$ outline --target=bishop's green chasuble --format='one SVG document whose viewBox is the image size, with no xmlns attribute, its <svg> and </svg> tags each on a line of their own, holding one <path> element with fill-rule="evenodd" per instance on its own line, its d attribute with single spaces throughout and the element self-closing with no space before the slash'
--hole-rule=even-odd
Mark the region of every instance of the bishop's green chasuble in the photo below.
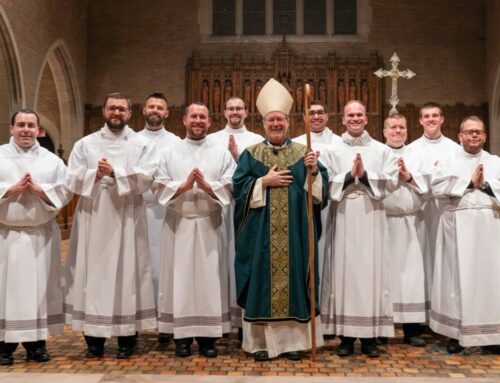
<svg viewBox="0 0 500 383">
<path fill-rule="evenodd" d="M 233 177 L 235 205 L 236 256 L 235 263 L 236 283 L 238 304 L 245 309 L 245 320 L 256 322 L 292 320 L 306 322 L 310 320 L 310 310 L 308 284 L 308 238 L 307 215 L 307 193 L 304 188 L 307 172 L 303 159 L 307 149 L 304 145 L 288 141 L 282 148 L 274 148 L 266 142 L 251 146 L 239 157 L 237 169 Z M 290 170 L 294 181 L 287 187 L 267 187 L 266 205 L 259 208 L 249 208 L 256 179 L 266 175 L 270 168 L 277 164 L 279 170 Z M 315 250 L 320 226 L 320 209 L 326 205 L 328 178 L 326 169 L 318 162 L 323 183 L 322 202 L 314 205 L 315 237 Z M 319 274 L 317 268 L 317 251 L 315 251 L 316 311 L 319 314 L 318 295 Z"/>
</svg>

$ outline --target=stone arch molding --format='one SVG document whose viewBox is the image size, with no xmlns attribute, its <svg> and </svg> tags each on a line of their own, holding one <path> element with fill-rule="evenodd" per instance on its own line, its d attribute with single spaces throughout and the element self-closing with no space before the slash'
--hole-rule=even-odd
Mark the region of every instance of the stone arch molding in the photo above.
<svg viewBox="0 0 500 383">
<path fill-rule="evenodd" d="M 492 104 L 492 111 L 491 115 L 493 120 L 492 122 L 493 122 L 492 126 L 493 126 L 497 125 L 500 130 L 500 64 L 498 64 L 493 91 Z"/>
<path fill-rule="evenodd" d="M 10 135 L 9 126 L 9 119 L 12 113 L 25 105 L 21 66 L 20 65 L 18 49 L 8 20 L 2 6 L 0 4 L 0 143 L 5 143 L 8 139 Z"/>
<path fill-rule="evenodd" d="M 38 104 L 38 99 L 40 92 L 40 86 L 44 69 L 48 65 L 54 77 L 60 114 L 60 120 L 61 126 L 57 127 L 52 124 L 46 124 L 45 127 L 50 135 L 56 147 L 64 149 L 64 157 L 67 158 L 74 142 L 81 137 L 81 133 L 83 128 L 83 114 L 81 97 L 72 60 L 66 45 L 63 40 L 57 40 L 49 49 L 40 68 L 35 95 L 35 108 Z"/>
<path fill-rule="evenodd" d="M 490 135 L 490 146 L 491 152 L 496 154 L 500 154 L 500 65 L 499 63 L 496 69 L 496 73 L 492 96 L 491 100 L 490 111 L 490 127 L 489 131 Z"/>
</svg>

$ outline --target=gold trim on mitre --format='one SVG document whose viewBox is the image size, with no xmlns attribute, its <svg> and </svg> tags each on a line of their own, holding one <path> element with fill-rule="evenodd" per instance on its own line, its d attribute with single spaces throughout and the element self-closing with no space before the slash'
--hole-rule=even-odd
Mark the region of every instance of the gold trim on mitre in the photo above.
<svg viewBox="0 0 500 383">
<path fill-rule="evenodd" d="M 278 111 L 288 115 L 291 109 L 293 102 L 293 98 L 285 87 L 279 82 L 273 78 L 270 78 L 260 91 L 256 101 L 256 105 L 262 117 L 265 117 L 269 112 Z"/>
</svg>

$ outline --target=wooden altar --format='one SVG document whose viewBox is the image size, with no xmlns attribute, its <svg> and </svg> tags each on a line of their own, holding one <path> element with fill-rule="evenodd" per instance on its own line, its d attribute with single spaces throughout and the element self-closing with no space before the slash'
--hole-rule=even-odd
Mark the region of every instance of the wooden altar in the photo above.
<svg viewBox="0 0 500 383">
<path fill-rule="evenodd" d="M 246 125 L 251 130 L 261 133 L 262 125 L 261 118 L 255 106 L 255 102 L 260 90 L 270 77 L 274 77 L 288 89 L 294 100 L 294 104 L 290 117 L 291 122 L 290 133 L 292 137 L 304 133 L 303 112 L 303 84 L 310 83 L 314 98 L 326 104 L 330 114 L 330 125 L 338 134 L 342 132 L 341 114 L 345 103 L 352 99 L 358 99 L 367 105 L 369 120 L 368 132 L 378 139 L 382 138 L 381 124 L 382 120 L 382 81 L 372 73 L 380 66 L 378 54 L 374 51 L 366 57 L 342 57 L 333 51 L 322 57 L 311 57 L 295 54 L 284 41 L 269 60 L 253 56 L 245 57 L 237 53 L 230 58 L 202 58 L 196 51 L 187 62 L 186 82 L 187 102 L 200 101 L 208 105 L 214 120 L 214 131 L 222 128 L 225 123 L 223 112 L 225 101 L 232 96 L 241 97 L 247 104 L 250 112 Z"/>
<path fill-rule="evenodd" d="M 255 107 L 255 101 L 261 88 L 271 76 L 280 81 L 290 92 L 294 100 L 291 116 L 290 136 L 294 137 L 304 133 L 304 126 L 302 117 L 303 93 L 303 85 L 308 82 L 312 87 L 314 98 L 326 103 L 329 113 L 328 126 L 339 135 L 345 131 L 341 120 L 343 107 L 348 100 L 359 99 L 366 104 L 369 123 L 367 129 L 373 137 L 383 142 L 383 119 L 388 115 L 390 106 L 383 101 L 387 99 L 385 93 L 384 82 L 373 74 L 382 64 L 377 52 L 372 52 L 365 57 L 348 57 L 333 51 L 326 54 L 322 57 L 312 57 L 295 54 L 283 40 L 267 61 L 263 56 L 234 54 L 226 57 L 202 57 L 195 51 L 187 61 L 186 70 L 186 97 L 184 105 L 176 106 L 169 105 L 170 114 L 165 123 L 166 129 L 181 137 L 185 137 L 185 129 L 181 122 L 185 105 L 194 101 L 201 101 L 207 104 L 213 116 L 213 121 L 210 132 L 222 129 L 226 123 L 223 114 L 224 103 L 230 96 L 239 96 L 247 103 L 250 112 L 246 125 L 251 130 L 262 134 L 262 120 Z M 442 105 L 445 121 L 442 129 L 445 135 L 456 141 L 461 120 L 467 116 L 476 115 L 484 120 L 488 132 L 488 104 L 466 105 L 459 102 L 453 105 Z M 419 123 L 419 105 L 407 104 L 398 105 L 400 112 L 406 116 L 408 123 L 408 141 L 410 142 L 422 135 L 422 129 Z M 85 105 L 84 136 L 97 130 L 103 125 L 101 106 Z M 132 117 L 129 123 L 130 127 L 137 131 L 143 129 L 145 123 L 141 104 L 134 104 L 132 108 Z"/>
</svg>

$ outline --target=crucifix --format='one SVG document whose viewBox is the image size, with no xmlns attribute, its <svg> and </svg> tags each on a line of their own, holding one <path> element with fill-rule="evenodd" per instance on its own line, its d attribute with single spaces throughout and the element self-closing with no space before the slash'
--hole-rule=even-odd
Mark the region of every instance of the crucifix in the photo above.
<svg viewBox="0 0 500 383">
<path fill-rule="evenodd" d="M 390 96 L 389 102 L 392 106 L 392 107 L 389 113 L 390 114 L 398 113 L 397 107 L 396 107 L 399 102 L 397 91 L 397 81 L 399 77 L 407 78 L 409 79 L 415 76 L 415 73 L 408 69 L 404 71 L 399 71 L 398 67 L 400 60 L 397 54 L 395 52 L 390 59 L 392 66 L 391 70 L 385 70 L 381 68 L 377 70 L 374 74 L 380 78 L 387 77 L 391 77 L 392 81 L 391 98 Z"/>
</svg>

